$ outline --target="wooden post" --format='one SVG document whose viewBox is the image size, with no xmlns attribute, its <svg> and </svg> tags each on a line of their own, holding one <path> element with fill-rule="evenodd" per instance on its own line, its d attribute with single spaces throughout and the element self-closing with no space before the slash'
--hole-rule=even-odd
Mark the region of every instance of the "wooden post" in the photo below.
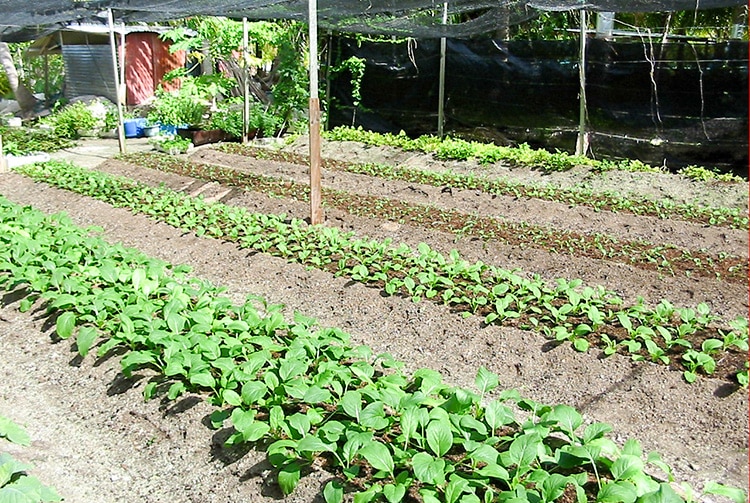
<svg viewBox="0 0 750 503">
<path fill-rule="evenodd" d="M 4 154 L 2 140 L 2 134 L 0 134 L 0 173 L 3 173 L 9 171 L 8 168 L 6 159 Z"/>
<path fill-rule="evenodd" d="M 120 89 L 120 80 L 118 74 L 118 62 L 115 35 L 114 32 L 114 21 L 112 11 L 111 7 L 108 11 L 108 17 L 110 41 L 112 60 L 115 79 L 115 83 L 116 101 L 118 113 L 118 142 L 121 155 L 126 153 L 126 146 L 124 128 L 124 119 L 122 107 L 122 99 Z"/>
<path fill-rule="evenodd" d="M 314 225 L 323 223 L 324 217 L 322 208 L 321 185 L 320 116 L 320 106 L 318 94 L 318 45 L 317 22 L 317 0 L 308 0 L 309 16 L 309 78 L 310 82 L 309 117 L 310 176 L 310 222 Z"/>
<path fill-rule="evenodd" d="M 575 151 L 576 155 L 586 155 L 588 148 L 588 136 L 586 130 L 586 40 L 587 14 L 585 9 L 581 9 L 580 14 L 581 18 L 580 25 L 580 43 L 579 66 L 579 83 L 580 87 L 579 94 L 579 128 Z"/>
<path fill-rule="evenodd" d="M 248 21 L 245 16 L 243 19 L 243 75 L 243 125 L 242 129 L 243 143 L 247 143 L 249 140 L 249 132 L 248 128 L 250 111 L 249 92 L 249 32 Z"/>
<path fill-rule="evenodd" d="M 445 37 L 441 37 L 440 42 L 440 55 L 439 78 L 438 129 L 438 136 L 442 139 L 444 135 L 444 112 L 445 90 L 446 53 L 447 51 L 447 41 Z M 443 5 L 443 11 L 442 24 L 447 25 L 447 18 L 448 4 L 446 1 Z"/>
</svg>

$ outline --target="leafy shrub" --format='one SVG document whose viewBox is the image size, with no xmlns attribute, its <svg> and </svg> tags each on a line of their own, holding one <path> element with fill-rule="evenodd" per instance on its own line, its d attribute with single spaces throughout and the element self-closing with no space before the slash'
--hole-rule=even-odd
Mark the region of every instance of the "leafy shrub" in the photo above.
<svg viewBox="0 0 750 503">
<path fill-rule="evenodd" d="M 107 101 L 96 99 L 88 103 L 77 101 L 67 105 L 56 111 L 42 122 L 52 126 L 56 135 L 62 138 L 75 139 L 79 137 L 81 131 L 89 131 L 97 133 L 112 129 L 117 125 L 116 111 L 113 105 Z"/>
<path fill-rule="evenodd" d="M 251 129 L 256 129 L 258 136 L 274 136 L 281 128 L 283 124 L 283 118 L 267 108 L 264 108 L 261 104 L 257 104 L 250 109 L 250 115 L 248 121 L 248 127 Z"/>
<path fill-rule="evenodd" d="M 155 92 L 156 98 L 147 116 L 148 123 L 176 126 L 197 126 L 202 122 L 207 106 L 198 96 L 194 95 L 187 91 L 168 92 L 161 88 Z"/>
<path fill-rule="evenodd" d="M 243 114 L 240 101 L 234 100 L 229 100 L 223 103 L 219 110 L 213 112 L 209 120 L 209 129 L 219 129 L 236 137 L 241 137 L 243 132 Z"/>
</svg>

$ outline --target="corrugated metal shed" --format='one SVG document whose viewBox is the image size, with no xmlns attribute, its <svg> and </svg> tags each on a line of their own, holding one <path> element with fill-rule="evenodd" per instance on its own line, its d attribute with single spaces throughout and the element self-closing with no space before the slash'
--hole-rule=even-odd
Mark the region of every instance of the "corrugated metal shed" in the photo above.
<svg viewBox="0 0 750 503">
<path fill-rule="evenodd" d="M 116 101 L 115 76 L 112 62 L 108 28 L 95 25 L 78 25 L 48 35 L 34 42 L 28 50 L 32 54 L 41 55 L 62 53 L 65 69 L 65 83 L 64 96 L 69 99 L 85 95 L 98 95 L 106 97 L 112 101 Z M 185 51 L 169 52 L 169 42 L 162 41 L 159 37 L 167 28 L 140 26 L 117 27 L 117 44 L 121 39 L 121 34 L 125 35 L 125 63 L 126 105 L 139 105 L 154 95 L 154 91 L 162 81 L 167 72 L 185 65 Z M 180 84 L 171 84 L 174 88 Z"/>
<path fill-rule="evenodd" d="M 65 71 L 65 81 L 64 96 L 69 99 L 79 96 L 92 95 L 103 96 L 116 103 L 115 77 L 109 45 L 63 45 L 62 49 Z"/>
</svg>

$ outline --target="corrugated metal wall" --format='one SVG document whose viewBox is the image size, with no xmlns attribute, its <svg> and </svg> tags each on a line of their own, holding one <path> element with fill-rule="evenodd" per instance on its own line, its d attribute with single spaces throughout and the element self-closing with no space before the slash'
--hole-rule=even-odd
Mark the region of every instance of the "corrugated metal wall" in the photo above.
<svg viewBox="0 0 750 503">
<path fill-rule="evenodd" d="M 178 51 L 173 54 L 169 53 L 169 44 L 160 40 L 157 33 L 134 32 L 126 35 L 126 65 L 125 72 L 127 105 L 139 105 L 153 96 L 154 91 L 163 80 L 165 73 L 185 65 L 185 51 Z M 89 95 L 103 96 L 116 102 L 115 80 L 108 37 L 93 35 L 86 38 L 90 43 L 84 46 L 79 39 L 73 44 L 63 44 L 62 49 L 66 75 L 64 96 L 69 99 L 80 96 Z M 179 88 L 179 81 L 164 86 L 168 90 Z"/>
<path fill-rule="evenodd" d="M 92 95 L 104 96 L 114 102 L 116 101 L 115 80 L 110 45 L 63 45 L 62 50 L 66 76 L 64 96 L 69 99 L 79 96 Z"/>
</svg>

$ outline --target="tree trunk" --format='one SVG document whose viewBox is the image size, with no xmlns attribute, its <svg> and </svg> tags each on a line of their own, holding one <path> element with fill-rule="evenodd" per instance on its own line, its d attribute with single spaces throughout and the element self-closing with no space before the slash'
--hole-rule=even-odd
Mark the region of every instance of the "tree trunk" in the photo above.
<svg viewBox="0 0 750 503">
<path fill-rule="evenodd" d="M 0 63 L 4 69 L 8 79 L 11 88 L 21 109 L 23 115 L 31 115 L 38 101 L 27 88 L 20 81 L 18 75 L 11 53 L 7 43 L 0 43 Z"/>
</svg>

